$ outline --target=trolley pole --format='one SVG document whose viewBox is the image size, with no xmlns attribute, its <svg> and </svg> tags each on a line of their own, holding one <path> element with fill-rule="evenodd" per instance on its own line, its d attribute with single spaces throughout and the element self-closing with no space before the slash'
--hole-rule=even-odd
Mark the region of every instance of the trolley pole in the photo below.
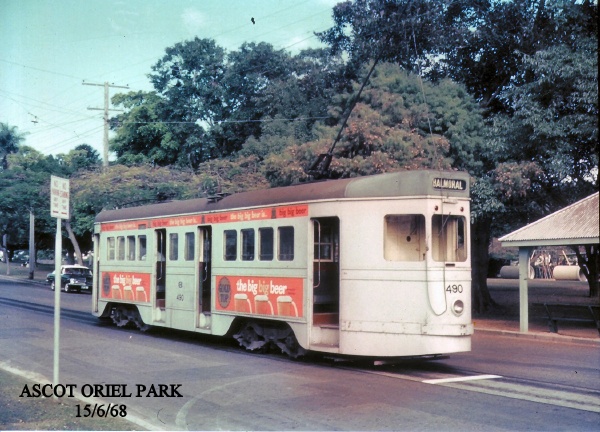
<svg viewBox="0 0 600 432">
<path fill-rule="evenodd" d="M 53 383 L 55 388 L 59 383 L 60 338 L 60 300 L 62 281 L 61 267 L 62 265 L 62 219 L 69 219 L 70 215 L 69 208 L 69 180 L 54 176 L 51 176 L 50 186 L 51 196 L 51 216 L 57 218 L 57 223 L 55 243 L 55 263 L 54 282 L 55 296 L 54 319 L 54 342 Z"/>
</svg>

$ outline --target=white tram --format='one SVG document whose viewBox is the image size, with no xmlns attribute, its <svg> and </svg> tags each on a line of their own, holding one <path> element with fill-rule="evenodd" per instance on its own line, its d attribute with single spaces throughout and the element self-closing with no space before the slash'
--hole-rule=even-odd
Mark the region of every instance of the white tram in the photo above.
<svg viewBox="0 0 600 432">
<path fill-rule="evenodd" d="M 93 315 L 112 318 L 117 325 L 132 323 L 143 329 L 148 326 L 166 327 L 215 335 L 232 335 L 249 350 L 275 343 L 292 357 L 310 351 L 373 357 L 423 356 L 468 351 L 471 347 L 471 276 L 469 244 L 469 177 L 466 173 L 422 170 L 303 184 L 287 187 L 247 192 L 229 196 L 178 201 L 102 212 L 97 216 L 94 233 L 95 252 L 93 294 Z"/>
</svg>

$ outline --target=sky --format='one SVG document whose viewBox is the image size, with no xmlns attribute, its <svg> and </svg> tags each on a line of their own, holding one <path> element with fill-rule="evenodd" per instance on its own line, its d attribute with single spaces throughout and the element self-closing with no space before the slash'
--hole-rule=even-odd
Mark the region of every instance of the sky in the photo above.
<svg viewBox="0 0 600 432">
<path fill-rule="evenodd" d="M 322 31 L 332 26 L 332 9 L 338 0 L 0 0 L 0 122 L 16 127 L 18 132 L 26 134 L 22 145 L 30 146 L 46 155 L 66 153 L 81 144 L 89 144 L 103 155 L 103 132 L 104 82 L 130 89 L 110 88 L 110 98 L 116 93 L 152 89 L 148 77 L 152 67 L 164 54 L 166 48 L 195 37 L 214 39 L 218 45 L 229 51 L 237 50 L 244 42 L 265 42 L 295 54 L 303 48 L 322 46 L 314 35 L 314 31 Z"/>
</svg>

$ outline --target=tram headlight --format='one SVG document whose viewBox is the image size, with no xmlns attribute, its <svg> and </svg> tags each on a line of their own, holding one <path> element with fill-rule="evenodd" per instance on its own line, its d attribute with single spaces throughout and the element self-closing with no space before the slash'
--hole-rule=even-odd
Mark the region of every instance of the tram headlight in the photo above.
<svg viewBox="0 0 600 432">
<path fill-rule="evenodd" d="M 457 316 L 459 316 L 463 313 L 464 309 L 464 304 L 462 300 L 456 300 L 453 304 L 452 309 L 453 313 Z"/>
</svg>

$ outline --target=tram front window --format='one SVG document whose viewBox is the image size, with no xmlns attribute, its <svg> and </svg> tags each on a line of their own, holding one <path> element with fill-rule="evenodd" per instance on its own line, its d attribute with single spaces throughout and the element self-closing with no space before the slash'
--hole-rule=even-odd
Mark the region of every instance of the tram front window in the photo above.
<svg viewBox="0 0 600 432">
<path fill-rule="evenodd" d="M 409 214 L 405 215 L 389 215 L 385 216 L 384 232 L 384 258 L 388 261 L 421 261 L 425 260 L 426 249 L 425 238 L 425 216 L 417 214 Z"/>
<path fill-rule="evenodd" d="M 467 258 L 466 219 L 462 216 L 440 215 L 434 215 L 432 221 L 432 253 L 434 261 L 447 262 L 464 262 Z"/>
</svg>

